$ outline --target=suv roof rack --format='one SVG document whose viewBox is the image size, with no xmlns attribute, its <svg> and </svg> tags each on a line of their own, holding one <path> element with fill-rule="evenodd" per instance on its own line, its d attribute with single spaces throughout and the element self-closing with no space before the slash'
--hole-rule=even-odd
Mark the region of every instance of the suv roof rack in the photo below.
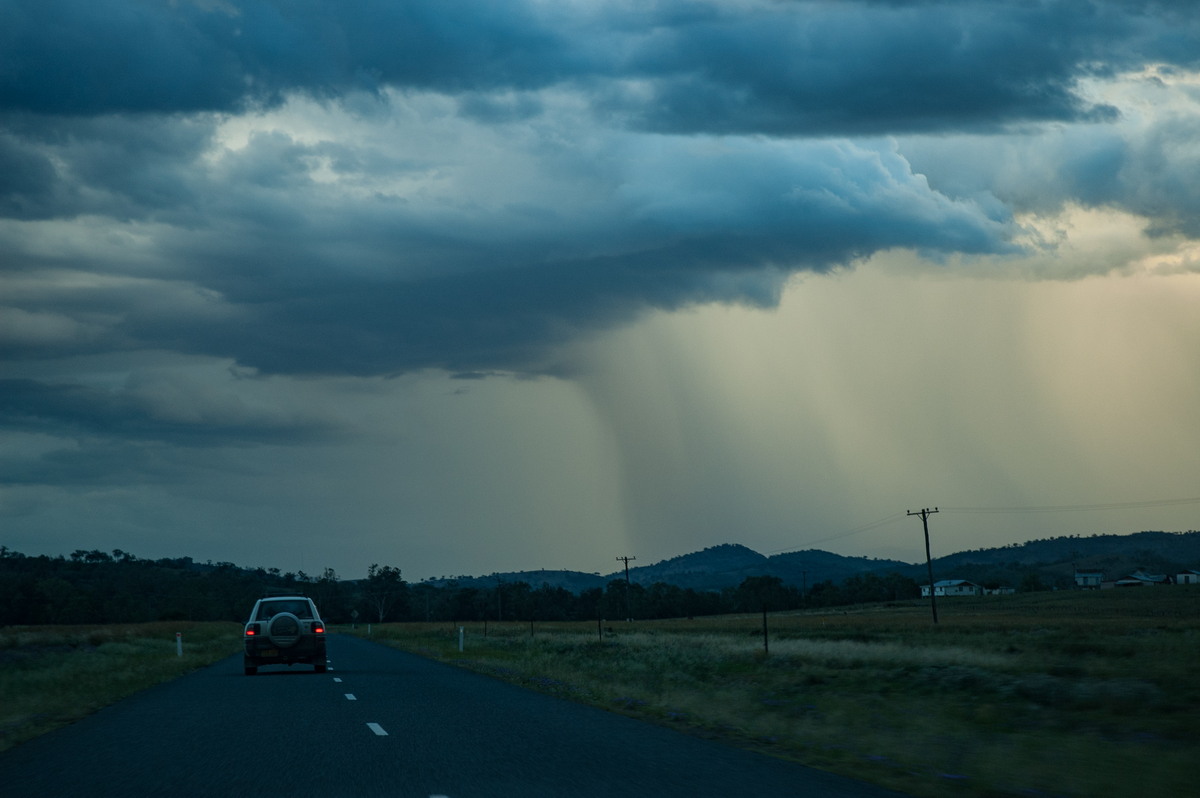
<svg viewBox="0 0 1200 798">
<path fill-rule="evenodd" d="M 297 597 L 304 598 L 311 598 L 305 594 L 296 591 L 276 590 L 268 590 L 263 592 L 261 598 Z"/>
</svg>

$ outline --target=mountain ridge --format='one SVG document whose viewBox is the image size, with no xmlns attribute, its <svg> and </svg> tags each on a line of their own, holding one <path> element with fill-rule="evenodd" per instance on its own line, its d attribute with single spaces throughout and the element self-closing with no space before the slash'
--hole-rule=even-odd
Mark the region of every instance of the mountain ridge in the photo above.
<svg viewBox="0 0 1200 798">
<path fill-rule="evenodd" d="M 1071 536 L 1034 540 L 1006 546 L 958 552 L 933 559 L 935 579 L 961 578 L 980 583 L 1013 584 L 1034 574 L 1046 584 L 1071 584 L 1074 570 L 1099 570 L 1121 576 L 1138 569 L 1169 573 L 1173 568 L 1200 568 L 1200 531 L 1180 532 L 1146 531 L 1122 535 L 1100 534 L 1087 537 Z M 736 587 L 748 577 L 776 576 L 785 584 L 805 589 L 826 581 L 839 583 L 856 575 L 898 573 L 927 583 L 927 564 L 841 555 L 817 549 L 783 553 L 767 556 L 741 544 L 724 543 L 643 566 L 629 567 L 630 582 L 648 587 L 658 581 L 697 591 L 716 591 Z M 544 584 L 577 593 L 596 588 L 602 589 L 611 581 L 626 578 L 623 568 L 606 575 L 566 570 L 533 570 L 423 581 L 436 586 L 491 587 L 499 582 L 525 582 L 536 589 Z"/>
</svg>

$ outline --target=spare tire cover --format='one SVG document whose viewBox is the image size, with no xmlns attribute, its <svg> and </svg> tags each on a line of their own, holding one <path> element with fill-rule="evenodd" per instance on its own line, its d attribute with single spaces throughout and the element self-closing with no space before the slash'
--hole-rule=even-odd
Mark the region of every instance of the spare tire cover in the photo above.
<svg viewBox="0 0 1200 798">
<path fill-rule="evenodd" d="M 293 646 L 299 641 L 301 632 L 301 625 L 297 616 L 289 612 L 284 612 L 273 616 L 268 625 L 268 638 L 277 646 L 284 648 Z"/>
</svg>

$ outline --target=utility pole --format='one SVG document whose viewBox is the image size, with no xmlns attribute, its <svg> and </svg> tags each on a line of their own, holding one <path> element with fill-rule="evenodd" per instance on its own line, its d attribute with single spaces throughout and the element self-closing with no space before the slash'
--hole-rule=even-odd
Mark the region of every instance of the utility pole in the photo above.
<svg viewBox="0 0 1200 798">
<path fill-rule="evenodd" d="M 937 625 L 938 621 L 935 591 L 932 567 L 930 549 L 928 527 L 928 516 L 939 512 L 938 507 L 931 510 L 926 507 L 918 512 L 906 511 L 907 516 L 912 516 L 917 515 L 921 517 L 923 524 L 929 581 L 929 585 L 931 604 L 933 623 Z"/>
<path fill-rule="evenodd" d="M 632 622 L 631 599 L 631 587 L 629 571 L 629 561 L 636 560 L 636 556 L 619 556 L 614 559 L 624 562 L 626 586 L 627 621 Z"/>
</svg>

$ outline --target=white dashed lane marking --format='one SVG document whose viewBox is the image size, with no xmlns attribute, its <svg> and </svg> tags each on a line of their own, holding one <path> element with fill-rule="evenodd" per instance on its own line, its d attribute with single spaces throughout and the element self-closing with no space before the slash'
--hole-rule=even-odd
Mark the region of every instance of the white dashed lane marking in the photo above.
<svg viewBox="0 0 1200 798">
<path fill-rule="evenodd" d="M 357 700 L 354 694 L 348 693 L 344 695 L 347 700 L 353 701 Z"/>
<path fill-rule="evenodd" d="M 336 683 L 341 683 L 342 681 L 342 679 L 340 678 L 336 678 L 336 677 L 332 680 Z"/>
<path fill-rule="evenodd" d="M 388 733 L 377 723 L 367 723 L 368 728 L 372 731 L 378 736 L 388 736 Z"/>
</svg>

